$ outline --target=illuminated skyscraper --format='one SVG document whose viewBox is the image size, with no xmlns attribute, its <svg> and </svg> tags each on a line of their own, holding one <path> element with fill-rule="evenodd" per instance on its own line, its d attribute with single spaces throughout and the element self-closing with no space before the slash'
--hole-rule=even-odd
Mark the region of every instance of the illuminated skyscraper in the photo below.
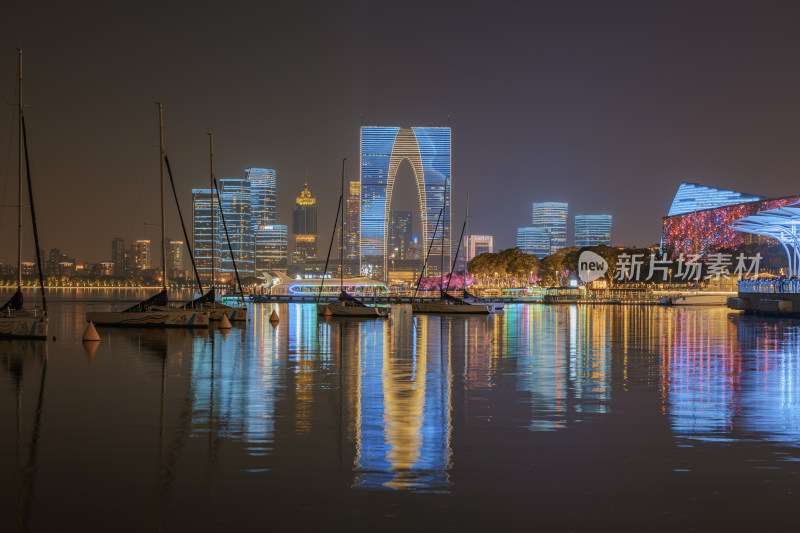
<svg viewBox="0 0 800 533">
<path fill-rule="evenodd" d="M 182 241 L 168 239 L 167 246 L 167 264 L 168 274 L 171 279 L 184 277 L 183 259 L 184 257 L 184 242 Z"/>
<path fill-rule="evenodd" d="M 194 226 L 192 247 L 198 272 L 204 285 L 209 285 L 211 280 L 211 260 L 212 240 L 217 239 L 217 235 L 212 235 L 212 207 L 216 220 L 216 225 L 220 225 L 217 203 L 216 190 L 212 198 L 211 189 L 192 189 L 193 222 Z M 215 254 L 218 260 L 220 256 L 218 246 L 215 242 Z"/>
<path fill-rule="evenodd" d="M 255 271 L 254 238 L 255 225 L 252 220 L 251 201 L 251 192 L 249 180 L 240 178 L 219 179 L 220 191 L 220 198 L 224 215 L 231 247 L 239 274 L 245 277 L 252 276 Z M 218 269 L 220 273 L 227 277 L 234 275 L 233 264 L 229 253 L 218 253 Z M 224 251 L 227 251 L 227 244 L 224 230 L 218 225 L 216 231 L 218 244 L 225 243 Z"/>
<path fill-rule="evenodd" d="M 410 249 L 412 234 L 412 213 L 407 211 L 391 211 L 389 234 L 389 255 L 399 260 L 403 260 L 410 259 Z"/>
<path fill-rule="evenodd" d="M 487 235 L 470 235 L 467 239 L 467 262 L 482 253 L 493 253 L 493 236 Z"/>
<path fill-rule="evenodd" d="M 151 240 L 137 240 L 132 245 L 132 250 L 134 263 L 139 274 L 142 270 L 147 270 L 151 268 Z"/>
<path fill-rule="evenodd" d="M 276 171 L 272 169 L 262 168 L 249 168 L 245 170 L 245 179 L 249 182 L 250 188 L 250 206 L 252 221 L 253 229 L 260 225 L 276 223 Z"/>
<path fill-rule="evenodd" d="M 348 183 L 345 199 L 345 258 L 346 262 L 345 269 L 348 273 L 352 274 L 358 272 L 360 256 L 359 242 L 360 228 L 360 189 L 361 185 L 359 180 L 353 180 Z"/>
<path fill-rule="evenodd" d="M 280 225 L 272 224 L 270 225 L 261 225 L 255 232 L 255 271 L 245 275 L 252 275 L 261 276 L 265 270 L 286 268 L 287 264 L 288 229 L 286 225 Z"/>
<path fill-rule="evenodd" d="M 449 127 L 415 127 L 411 128 L 368 126 L 361 128 L 361 155 L 360 168 L 361 190 L 360 247 L 362 271 L 377 279 L 385 279 L 387 271 L 389 211 L 394 183 L 398 167 L 403 160 L 408 160 L 413 171 L 419 194 L 423 244 L 426 248 L 433 241 L 432 258 L 444 254 L 448 265 L 451 259 L 450 228 L 450 199 L 451 195 L 450 168 L 451 131 Z M 429 266 L 434 265 L 438 268 L 429 269 L 429 275 L 438 269 L 439 261 L 431 260 Z"/>
<path fill-rule="evenodd" d="M 538 259 L 550 255 L 552 247 L 551 238 L 551 233 L 550 229 L 542 227 L 523 227 L 517 229 L 517 246 L 522 252 L 535 255 Z"/>
<path fill-rule="evenodd" d="M 566 246 L 567 228 L 567 220 L 568 204 L 557 202 L 532 203 L 532 212 L 531 227 L 544 229 L 548 230 L 549 236 L 549 250 L 545 255 L 549 255 Z"/>
<path fill-rule="evenodd" d="M 612 215 L 577 215 L 574 220 L 575 236 L 575 246 L 579 247 L 605 245 L 610 246 L 611 241 Z"/>
<path fill-rule="evenodd" d="M 219 201 L 216 197 L 217 191 L 212 195 L 211 189 L 193 189 L 194 246 L 193 250 L 200 275 L 205 284 L 209 282 L 211 265 L 211 244 L 214 244 L 218 277 L 233 279 L 234 270 L 228 243 L 228 237 L 240 278 L 253 277 L 266 268 L 285 268 L 287 243 L 287 227 L 275 224 L 276 184 L 275 170 L 263 168 L 248 168 L 245 172 L 245 178 L 228 178 L 219 180 Z M 215 215 L 216 226 L 212 235 L 211 224 L 212 208 Z M 218 208 L 218 201 L 222 204 L 223 221 Z"/>
<path fill-rule="evenodd" d="M 296 205 L 293 209 L 293 224 L 292 228 L 294 245 L 293 264 L 303 264 L 317 259 L 317 205 L 316 200 L 312 195 L 306 183 L 300 194 L 296 199 Z"/>
</svg>

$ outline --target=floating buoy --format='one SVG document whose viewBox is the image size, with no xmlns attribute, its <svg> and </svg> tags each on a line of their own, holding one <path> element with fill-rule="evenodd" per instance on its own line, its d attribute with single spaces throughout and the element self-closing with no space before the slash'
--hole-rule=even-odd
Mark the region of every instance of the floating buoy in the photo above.
<svg viewBox="0 0 800 533">
<path fill-rule="evenodd" d="M 90 321 L 82 337 L 82 341 L 87 342 L 100 341 L 100 337 L 95 328 L 92 321 Z"/>
<path fill-rule="evenodd" d="M 276 310 L 273 310 L 270 316 L 269 321 L 271 323 L 276 324 L 278 323 L 280 319 L 278 315 Z"/>
<path fill-rule="evenodd" d="M 229 320 L 225 314 L 223 314 L 219 324 L 218 329 L 231 329 L 231 324 Z"/>
<path fill-rule="evenodd" d="M 85 351 L 90 361 L 92 361 L 97 351 L 99 346 L 99 342 L 84 342 L 83 345 Z"/>
</svg>

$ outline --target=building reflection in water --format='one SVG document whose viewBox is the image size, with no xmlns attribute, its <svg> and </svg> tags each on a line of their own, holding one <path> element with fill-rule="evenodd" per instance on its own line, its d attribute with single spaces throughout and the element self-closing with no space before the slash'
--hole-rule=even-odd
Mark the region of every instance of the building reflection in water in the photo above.
<svg viewBox="0 0 800 533">
<path fill-rule="evenodd" d="M 260 456 L 268 454 L 273 447 L 275 430 L 275 409 L 278 395 L 283 385 L 279 378 L 285 363 L 278 358 L 280 341 L 277 330 L 268 324 L 269 310 L 254 313 L 253 322 L 247 326 L 255 328 L 256 334 L 247 335 L 245 330 L 235 328 L 228 334 L 212 331 L 208 337 L 195 337 L 192 362 L 193 413 L 192 437 L 209 432 L 216 438 L 230 438 L 247 443 L 246 451 L 251 455 Z M 303 320 L 303 315 L 293 315 L 294 320 Z M 289 331 L 294 331 L 290 323 Z"/>
<path fill-rule="evenodd" d="M 426 490 L 445 491 L 451 483 L 449 478 L 450 462 L 452 372 L 451 361 L 451 322 L 439 317 L 415 316 L 402 309 L 389 321 L 370 320 L 360 323 L 358 343 L 354 358 L 359 367 L 357 388 L 355 480 L 354 487 L 366 489 Z"/>
<path fill-rule="evenodd" d="M 536 431 L 552 431 L 566 426 L 568 422 L 580 420 L 583 414 L 600 414 L 608 412 L 610 399 L 611 363 L 610 357 L 611 327 L 611 309 L 605 306 L 544 306 L 516 305 L 506 307 L 504 336 L 506 343 L 499 348 L 516 359 L 517 388 L 529 394 L 532 409 L 529 429 Z"/>
<path fill-rule="evenodd" d="M 800 351 L 800 323 L 753 317 L 714 310 L 704 312 L 688 312 L 677 318 L 671 350 L 665 353 L 663 361 L 667 393 L 667 407 L 673 431 L 679 435 L 708 441 L 723 442 L 745 438 L 759 438 L 794 445 L 800 442 L 800 365 L 797 358 Z"/>
</svg>

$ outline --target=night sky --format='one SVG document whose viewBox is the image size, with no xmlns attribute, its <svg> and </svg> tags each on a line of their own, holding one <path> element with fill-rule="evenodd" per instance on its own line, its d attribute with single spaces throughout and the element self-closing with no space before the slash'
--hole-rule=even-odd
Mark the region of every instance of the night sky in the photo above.
<svg viewBox="0 0 800 533">
<path fill-rule="evenodd" d="M 176 6 L 142 2 L 17 2 L 4 8 L 0 28 L 0 100 L 15 102 L 17 47 L 24 49 L 26 114 L 43 249 L 56 247 L 82 262 L 109 260 L 112 237 L 158 239 L 158 197 L 156 101 L 164 103 L 167 151 L 178 183 L 185 217 L 190 220 L 190 189 L 208 186 L 208 131 L 215 133 L 217 177 L 241 177 L 246 166 L 276 168 L 278 177 L 278 223 L 291 224 L 291 207 L 306 177 L 320 203 L 320 234 L 327 235 L 335 213 L 341 157 L 349 157 L 350 177 L 357 179 L 359 124 L 453 126 L 453 227 L 457 235 L 468 193 L 473 234 L 494 234 L 496 250 L 514 246 L 517 227 L 530 224 L 531 201 L 565 201 L 570 203 L 570 227 L 575 214 L 608 213 L 614 215 L 614 244 L 649 245 L 659 240 L 661 220 L 681 180 L 772 196 L 800 193 L 800 61 L 800 4 L 789 2 L 318 2 L 273 2 L 253 3 L 197 1 Z M 6 104 L 0 112 L 0 190 L 3 206 L 16 202 L 16 108 Z M 4 207 L 0 235 L 0 262 L 15 262 L 14 216 Z M 180 232 L 173 208 L 168 235 L 178 239 Z"/>
</svg>

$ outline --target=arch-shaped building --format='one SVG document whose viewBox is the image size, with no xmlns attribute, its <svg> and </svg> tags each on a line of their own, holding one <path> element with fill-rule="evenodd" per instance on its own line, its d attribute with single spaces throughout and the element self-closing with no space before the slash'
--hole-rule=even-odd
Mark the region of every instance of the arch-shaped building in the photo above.
<svg viewBox="0 0 800 533">
<path fill-rule="evenodd" d="M 395 178 L 399 166 L 403 160 L 408 160 L 414 173 L 420 205 L 422 229 L 422 242 L 426 253 L 433 239 L 431 258 L 444 254 L 449 266 L 451 259 L 450 225 L 451 171 L 451 132 L 449 127 L 407 127 L 363 126 L 360 132 L 360 176 L 361 184 L 360 251 L 362 272 L 369 271 L 369 275 L 376 279 L 385 279 L 387 274 L 387 244 L 390 207 Z M 438 272 L 438 265 L 428 265 L 434 267 Z"/>
</svg>

